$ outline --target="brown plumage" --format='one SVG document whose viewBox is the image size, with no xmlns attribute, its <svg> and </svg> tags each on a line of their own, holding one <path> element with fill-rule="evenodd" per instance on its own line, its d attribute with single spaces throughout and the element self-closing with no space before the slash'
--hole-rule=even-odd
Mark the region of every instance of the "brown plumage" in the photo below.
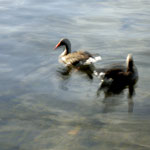
<svg viewBox="0 0 150 150">
<path fill-rule="evenodd" d="M 69 54 L 62 57 L 61 61 L 64 61 L 62 62 L 68 65 L 75 65 L 80 64 L 78 65 L 83 65 L 86 61 L 87 60 L 91 57 L 93 56 L 89 54 L 89 53 L 81 51 L 76 51 L 78 52 L 69 53 Z"/>
<path fill-rule="evenodd" d="M 71 44 L 69 40 L 67 39 L 61 39 L 59 43 L 56 45 L 55 49 L 56 49 L 61 46 L 65 47 L 64 48 L 64 51 L 63 52 L 59 57 L 59 61 L 63 63 L 67 66 L 74 66 L 89 65 L 99 60 L 101 60 L 101 57 L 100 56 L 96 56 L 96 57 L 89 53 L 89 52 L 80 51 L 72 52 L 71 54 Z"/>
</svg>

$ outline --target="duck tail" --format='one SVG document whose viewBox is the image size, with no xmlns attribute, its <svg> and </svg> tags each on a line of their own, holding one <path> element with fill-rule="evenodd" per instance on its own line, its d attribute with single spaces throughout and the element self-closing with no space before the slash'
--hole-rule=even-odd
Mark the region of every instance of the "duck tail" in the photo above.
<svg viewBox="0 0 150 150">
<path fill-rule="evenodd" d="M 86 60 L 85 64 L 89 64 L 94 63 L 98 61 L 102 60 L 101 56 L 95 56 L 91 57 L 88 57 L 90 58 Z"/>
</svg>

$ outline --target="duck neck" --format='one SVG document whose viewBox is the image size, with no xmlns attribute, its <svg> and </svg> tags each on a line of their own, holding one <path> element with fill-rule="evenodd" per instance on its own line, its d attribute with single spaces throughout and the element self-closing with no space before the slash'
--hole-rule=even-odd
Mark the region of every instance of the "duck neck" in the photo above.
<svg viewBox="0 0 150 150">
<path fill-rule="evenodd" d="M 63 56 L 64 56 L 70 53 L 71 53 L 71 44 L 67 44 L 64 46 L 64 50 L 62 54 L 60 55 Z"/>
<path fill-rule="evenodd" d="M 128 71 L 133 72 L 134 70 L 134 64 L 133 60 L 130 60 L 127 64 L 127 72 L 130 72 Z"/>
</svg>

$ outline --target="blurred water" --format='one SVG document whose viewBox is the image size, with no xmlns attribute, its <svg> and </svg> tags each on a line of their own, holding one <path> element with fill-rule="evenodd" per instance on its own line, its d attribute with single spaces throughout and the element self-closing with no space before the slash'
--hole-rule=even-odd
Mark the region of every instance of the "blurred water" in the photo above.
<svg viewBox="0 0 150 150">
<path fill-rule="evenodd" d="M 8 0 L 0 0 L 0 102 L 0 149 L 5 150 L 70 150 L 99 149 L 126 150 L 130 149 L 134 150 L 146 150 L 150 149 L 150 91 L 149 76 L 150 72 L 149 67 L 150 63 L 149 59 L 150 55 L 150 36 L 149 32 L 150 26 L 150 2 L 147 0 L 131 0 L 101 0 L 85 1 L 77 0 L 73 2 L 68 0 L 61 1 L 59 0 L 16 0 L 12 1 Z M 83 49 L 92 53 L 99 53 L 104 60 L 96 64 L 96 68 L 107 64 L 118 61 L 124 62 L 128 53 L 132 53 L 139 72 L 139 81 L 136 89 L 136 94 L 131 101 L 127 99 L 127 89 L 122 94 L 113 96 L 107 99 L 103 99 L 103 93 L 97 98 L 96 93 L 99 86 L 99 80 L 96 78 L 92 81 L 87 78 L 85 74 L 74 72 L 68 79 L 60 76 L 57 71 L 61 66 L 57 60 L 62 50 L 54 51 L 53 48 L 62 37 L 66 37 L 70 39 L 72 44 L 73 50 Z"/>
</svg>

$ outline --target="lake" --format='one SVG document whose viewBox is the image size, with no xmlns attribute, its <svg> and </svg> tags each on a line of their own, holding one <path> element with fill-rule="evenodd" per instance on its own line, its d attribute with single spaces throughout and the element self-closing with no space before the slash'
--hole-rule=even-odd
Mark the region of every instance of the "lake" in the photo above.
<svg viewBox="0 0 150 150">
<path fill-rule="evenodd" d="M 63 1 L 57 0 L 13 0 L 0 0 L 0 103 L 0 150 L 96 150 L 100 149 L 105 150 L 150 150 L 150 144 L 150 59 L 150 0 L 98 0 L 86 1 L 78 0 L 74 1 L 64 0 Z M 75 71 L 69 76 L 62 76 L 59 72 L 64 66 L 58 62 L 58 58 L 63 49 L 54 50 L 55 46 L 63 36 L 71 41 L 73 51 L 81 49 L 94 53 L 100 54 L 103 59 L 94 65 L 98 68 L 116 62 L 125 62 L 128 53 L 132 53 L 136 65 L 138 69 L 139 79 L 135 91 L 135 95 L 130 100 L 128 97 L 128 89 L 125 89 L 122 93 L 105 98 L 103 91 L 98 97 L 96 93 L 99 86 L 99 79 L 95 77 L 91 80 L 83 73 Z"/>
</svg>

